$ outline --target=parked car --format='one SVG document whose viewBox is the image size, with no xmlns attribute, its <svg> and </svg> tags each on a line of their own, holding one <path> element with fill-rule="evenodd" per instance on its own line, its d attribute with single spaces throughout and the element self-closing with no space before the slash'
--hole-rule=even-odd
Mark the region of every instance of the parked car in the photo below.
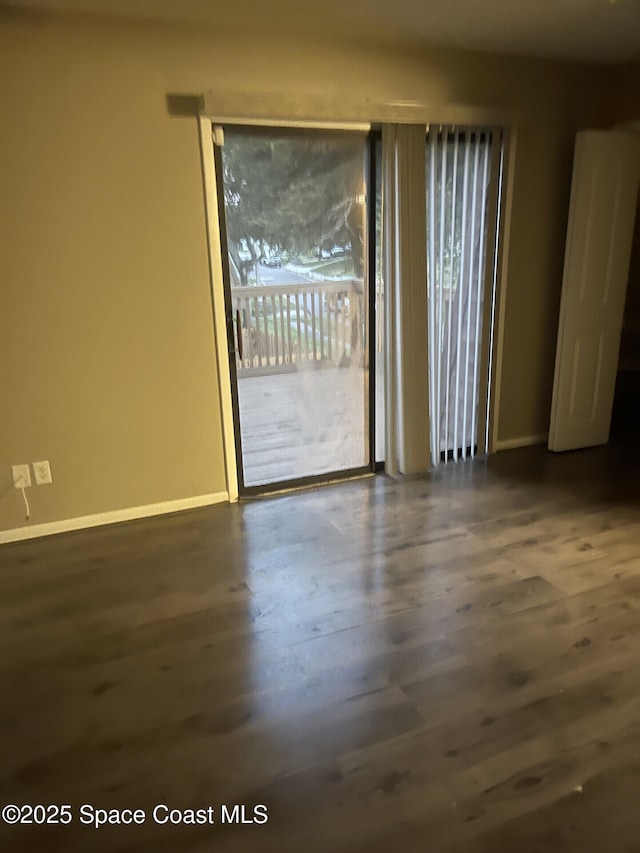
<svg viewBox="0 0 640 853">
<path fill-rule="evenodd" d="M 271 257 L 263 257 L 261 260 L 261 265 L 274 268 L 282 268 L 282 259 L 278 256 L 273 256 Z"/>
</svg>

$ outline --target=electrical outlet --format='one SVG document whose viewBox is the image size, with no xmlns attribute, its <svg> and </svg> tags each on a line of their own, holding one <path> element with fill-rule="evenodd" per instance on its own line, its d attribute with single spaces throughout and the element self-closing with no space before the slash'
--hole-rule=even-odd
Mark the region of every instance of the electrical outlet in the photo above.
<svg viewBox="0 0 640 853">
<path fill-rule="evenodd" d="M 34 477 L 36 485 L 48 484 L 52 483 L 52 476 L 49 461 L 45 460 L 44 461 L 34 462 L 32 463 L 34 472 Z"/>
<path fill-rule="evenodd" d="M 15 488 L 26 488 L 32 485 L 30 470 L 29 464 L 20 464 L 18 465 L 12 465 L 12 475 L 13 483 Z"/>
</svg>

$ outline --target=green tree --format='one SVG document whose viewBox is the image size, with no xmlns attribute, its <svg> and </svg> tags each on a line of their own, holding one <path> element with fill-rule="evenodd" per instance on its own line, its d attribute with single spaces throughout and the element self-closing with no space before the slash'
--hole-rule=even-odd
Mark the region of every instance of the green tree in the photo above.
<svg viewBox="0 0 640 853">
<path fill-rule="evenodd" d="M 247 284 L 247 273 L 266 253 L 266 249 L 289 252 L 293 257 L 329 248 L 335 244 L 350 245 L 356 275 L 362 276 L 365 209 L 364 202 L 364 138 L 332 135 L 274 134 L 270 132 L 227 132 L 223 149 L 224 194 L 229 251 L 243 284 Z M 244 258 L 241 253 L 244 246 L 250 256 Z"/>
</svg>

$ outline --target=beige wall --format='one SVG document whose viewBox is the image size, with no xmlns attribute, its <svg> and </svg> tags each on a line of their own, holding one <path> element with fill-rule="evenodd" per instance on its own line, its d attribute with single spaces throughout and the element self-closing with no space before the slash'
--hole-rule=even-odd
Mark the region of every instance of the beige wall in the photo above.
<svg viewBox="0 0 640 853">
<path fill-rule="evenodd" d="M 504 440 L 547 430 L 574 130 L 599 119 L 606 92 L 601 71 L 567 65 L 497 59 L 448 51 L 425 54 L 310 44 L 283 44 L 265 35 L 225 38 L 221 32 L 5 14 L 0 20 L 0 90 L 2 189 L 0 196 L 0 392 L 3 398 L 0 443 L 0 531 L 25 524 L 21 501 L 9 482 L 11 463 L 50 459 L 55 483 L 30 490 L 34 524 L 223 491 L 225 484 L 196 122 L 169 117 L 164 99 L 168 92 L 199 92 L 218 86 L 342 92 L 348 95 L 421 100 L 435 105 L 462 104 L 508 108 L 517 114 L 518 133 L 499 435 Z"/>
</svg>

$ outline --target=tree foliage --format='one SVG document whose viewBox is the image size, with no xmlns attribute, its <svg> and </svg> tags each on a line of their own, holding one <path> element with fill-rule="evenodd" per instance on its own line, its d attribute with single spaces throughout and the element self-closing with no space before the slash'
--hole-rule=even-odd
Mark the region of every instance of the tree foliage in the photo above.
<svg viewBox="0 0 640 853">
<path fill-rule="evenodd" d="M 336 244 L 343 246 L 350 244 L 356 272 L 362 271 L 365 209 L 364 203 L 364 139 L 360 137 L 301 135 L 277 135 L 266 133 L 227 132 L 223 149 L 224 196 L 229 250 L 245 284 L 247 270 L 270 250 L 287 252 L 293 257 L 321 251 Z M 241 248 L 245 247 L 251 258 L 242 257 Z"/>
</svg>

